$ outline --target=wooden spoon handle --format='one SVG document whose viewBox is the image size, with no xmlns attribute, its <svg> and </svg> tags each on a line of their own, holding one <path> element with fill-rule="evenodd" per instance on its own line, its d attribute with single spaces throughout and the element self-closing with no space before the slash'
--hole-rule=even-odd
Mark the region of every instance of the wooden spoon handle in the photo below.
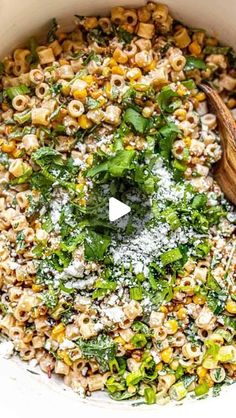
<svg viewBox="0 0 236 418">
<path fill-rule="evenodd" d="M 227 107 L 217 92 L 208 85 L 206 84 L 200 84 L 200 88 L 205 92 L 214 111 L 218 120 L 221 139 L 221 143 L 223 151 L 223 155 L 220 161 L 216 163 L 213 169 L 213 174 L 227 198 L 236 204 L 236 124 L 229 109 Z"/>
</svg>

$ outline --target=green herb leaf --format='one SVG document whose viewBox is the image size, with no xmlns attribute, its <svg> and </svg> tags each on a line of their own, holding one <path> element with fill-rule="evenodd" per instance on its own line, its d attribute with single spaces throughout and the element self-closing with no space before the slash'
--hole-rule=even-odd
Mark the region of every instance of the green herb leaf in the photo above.
<svg viewBox="0 0 236 418">
<path fill-rule="evenodd" d="M 210 54 L 214 54 L 227 55 L 229 52 L 231 48 L 227 46 L 212 46 L 208 45 L 203 49 L 203 53 L 208 55 Z"/>
<path fill-rule="evenodd" d="M 101 260 L 103 259 L 107 249 L 110 244 L 110 237 L 101 234 L 91 230 L 90 229 L 87 233 L 84 244 L 85 248 L 85 259 L 94 261 L 95 260 Z"/>
<path fill-rule="evenodd" d="M 53 18 L 50 24 L 50 26 L 47 36 L 47 43 L 51 43 L 57 39 L 56 32 L 58 28 L 58 24 L 56 18 Z"/>
<path fill-rule="evenodd" d="M 98 337 L 91 339 L 86 341 L 82 339 L 79 339 L 75 341 L 79 347 L 82 353 L 82 356 L 88 359 L 95 359 L 100 366 L 102 371 L 109 370 L 109 362 L 115 358 L 117 347 L 112 338 L 106 335 L 98 335 Z"/>
<path fill-rule="evenodd" d="M 171 160 L 170 159 L 172 148 L 173 143 L 180 131 L 177 125 L 176 126 L 174 122 L 168 122 L 165 126 L 160 129 L 157 135 L 157 141 L 158 139 L 157 145 L 163 158 L 167 160 Z"/>
<path fill-rule="evenodd" d="M 179 108 L 182 102 L 181 101 L 177 92 L 176 92 L 169 86 L 165 86 L 158 95 L 157 97 L 157 101 L 160 107 L 160 108 L 163 112 L 172 113 L 178 108 Z"/>
<path fill-rule="evenodd" d="M 186 59 L 186 63 L 184 69 L 185 71 L 189 71 L 193 69 L 205 70 L 207 67 L 205 63 L 202 59 L 194 57 L 195 56 L 187 56 Z"/>
<path fill-rule="evenodd" d="M 134 35 L 132 33 L 128 32 L 124 29 L 121 27 L 119 27 L 117 33 L 118 38 L 120 42 L 125 42 L 123 43 L 127 44 L 131 43 L 132 40 Z"/>
<path fill-rule="evenodd" d="M 124 114 L 123 119 L 126 123 L 131 125 L 135 131 L 141 134 L 144 134 L 147 130 L 150 124 L 150 123 L 149 119 L 145 118 L 137 111 L 132 108 L 127 108 Z"/>
</svg>

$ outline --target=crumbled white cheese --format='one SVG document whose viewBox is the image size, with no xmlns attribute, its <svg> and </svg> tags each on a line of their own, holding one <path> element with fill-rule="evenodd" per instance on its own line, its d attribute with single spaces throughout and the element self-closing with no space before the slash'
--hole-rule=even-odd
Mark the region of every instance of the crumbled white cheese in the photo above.
<svg viewBox="0 0 236 418">
<path fill-rule="evenodd" d="M 119 307 L 114 307 L 112 308 L 108 308 L 104 310 L 106 316 L 112 321 L 116 323 L 121 322 L 124 320 L 124 314 L 123 310 Z"/>
<path fill-rule="evenodd" d="M 60 349 L 62 350 L 71 349 L 75 347 L 76 345 L 75 343 L 67 339 L 63 339 L 65 340 L 61 343 L 60 344 Z"/>
</svg>

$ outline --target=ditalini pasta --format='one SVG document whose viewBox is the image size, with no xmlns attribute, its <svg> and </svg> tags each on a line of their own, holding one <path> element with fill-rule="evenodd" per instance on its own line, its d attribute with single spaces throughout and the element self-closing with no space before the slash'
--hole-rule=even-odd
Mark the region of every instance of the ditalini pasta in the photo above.
<svg viewBox="0 0 236 418">
<path fill-rule="evenodd" d="M 50 377 L 52 373 L 59 374 L 74 391 L 84 395 L 104 388 L 114 400 L 144 398 L 147 404 L 182 400 L 190 393 L 197 398 L 212 392 L 215 396 L 223 384 L 234 383 L 236 376 L 236 275 L 235 209 L 225 198 L 211 174 L 212 165 L 220 159 L 222 153 L 216 118 L 198 85 L 203 80 L 218 90 L 229 109 L 236 115 L 236 55 L 230 47 L 223 46 L 203 30 L 191 29 L 173 19 L 166 5 L 150 3 L 137 9 L 113 8 L 110 17 L 75 17 L 76 24 L 72 32 L 64 33 L 54 18 L 45 42 L 39 43 L 34 37 L 0 62 L 0 330 L 2 337 L 11 340 L 15 351 L 22 360 L 32 360 Z M 111 195 L 132 207 L 130 213 L 115 222 L 109 222 L 108 203 Z"/>
</svg>

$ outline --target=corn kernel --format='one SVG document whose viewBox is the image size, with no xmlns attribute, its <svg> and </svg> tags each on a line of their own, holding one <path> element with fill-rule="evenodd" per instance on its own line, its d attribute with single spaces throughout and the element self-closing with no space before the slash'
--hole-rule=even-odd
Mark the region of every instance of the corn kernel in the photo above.
<svg viewBox="0 0 236 418">
<path fill-rule="evenodd" d="M 197 56 L 201 54 L 201 47 L 197 41 L 193 41 L 188 47 L 189 51 L 194 55 Z"/>
<path fill-rule="evenodd" d="M 201 92 L 197 93 L 195 97 L 198 101 L 199 102 L 206 100 L 206 96 L 204 92 Z"/>
<path fill-rule="evenodd" d="M 186 309 L 182 307 L 183 308 L 181 308 L 177 311 L 177 315 L 178 319 L 182 320 L 186 318 L 187 314 L 187 310 Z"/>
<path fill-rule="evenodd" d="M 122 49 L 116 48 L 113 54 L 113 58 L 119 63 L 121 64 L 125 64 L 128 60 L 128 56 L 121 50 Z"/>
<path fill-rule="evenodd" d="M 114 66 L 113 66 L 111 70 L 112 74 L 124 75 L 125 73 L 124 69 L 120 66 L 116 65 Z"/>
<path fill-rule="evenodd" d="M 111 98 L 112 94 L 112 87 L 110 83 L 107 83 L 105 86 L 105 92 L 108 98 Z"/>
<path fill-rule="evenodd" d="M 57 353 L 58 357 L 64 361 L 64 363 L 68 365 L 69 366 L 71 366 L 73 363 L 70 358 L 67 352 L 62 350 L 58 350 Z"/>
<path fill-rule="evenodd" d="M 111 71 L 112 70 L 108 67 L 104 67 L 102 70 L 102 76 L 104 77 L 108 77 L 110 75 Z"/>
<path fill-rule="evenodd" d="M 216 38 L 210 37 L 209 36 L 206 40 L 206 44 L 212 46 L 217 46 L 218 42 Z"/>
<path fill-rule="evenodd" d="M 207 374 L 203 377 L 205 378 L 200 378 L 199 380 L 199 384 L 206 383 L 207 383 L 207 384 L 209 388 L 214 386 L 214 383 L 209 374 Z"/>
<path fill-rule="evenodd" d="M 177 370 L 177 369 L 179 365 L 179 361 L 177 360 L 173 360 L 170 364 L 170 368 L 173 370 Z"/>
<path fill-rule="evenodd" d="M 81 128 L 83 129 L 87 129 L 92 127 L 93 125 L 92 121 L 88 119 L 86 115 L 82 115 L 78 118 L 78 122 Z"/>
<path fill-rule="evenodd" d="M 198 374 L 199 378 L 203 378 L 205 377 L 207 373 L 207 369 L 203 368 L 205 367 L 199 366 L 197 369 L 197 376 Z"/>
<path fill-rule="evenodd" d="M 80 193 L 82 193 L 84 190 L 84 184 L 80 184 L 82 183 L 76 185 L 76 191 Z"/>
<path fill-rule="evenodd" d="M 164 363 L 170 363 L 172 359 L 173 355 L 173 349 L 170 347 L 169 347 L 165 349 L 161 352 L 161 358 Z"/>
<path fill-rule="evenodd" d="M 16 147 L 16 145 L 15 141 L 10 141 L 9 143 L 5 143 L 1 146 L 1 150 L 6 153 L 13 153 L 11 152 L 15 151 Z"/>
<path fill-rule="evenodd" d="M 86 162 L 89 166 L 92 166 L 93 162 L 93 155 L 91 154 L 87 157 Z"/>
<path fill-rule="evenodd" d="M 37 284 L 33 284 L 32 287 L 33 292 L 37 292 L 36 293 L 41 291 L 42 290 L 42 286 L 41 286 Z"/>
<path fill-rule="evenodd" d="M 187 94 L 187 90 L 183 85 L 179 85 L 176 91 L 179 96 L 185 96 Z"/>
<path fill-rule="evenodd" d="M 8 110 L 9 108 L 8 104 L 4 103 L 2 103 L 2 109 L 4 112 Z"/>
<path fill-rule="evenodd" d="M 228 108 L 232 109 L 233 108 L 236 106 L 236 100 L 234 98 L 230 98 L 227 102 L 227 104 Z"/>
<path fill-rule="evenodd" d="M 88 30 L 96 28 L 98 25 L 98 21 L 96 17 L 89 16 L 91 17 L 86 17 L 84 22 L 84 26 L 86 30 Z"/>
<path fill-rule="evenodd" d="M 183 140 L 186 146 L 189 147 L 190 147 L 192 139 L 191 141 L 191 137 L 187 136 L 188 137 L 183 138 Z"/>
<path fill-rule="evenodd" d="M 167 314 L 168 312 L 168 311 L 167 307 L 163 306 L 161 306 L 159 310 L 160 310 L 160 312 Z"/>
<path fill-rule="evenodd" d="M 124 346 L 125 349 L 128 350 L 133 350 L 136 348 L 130 343 L 125 343 Z"/>
<path fill-rule="evenodd" d="M 74 98 L 80 100 L 84 100 L 87 96 L 87 90 L 85 89 L 81 89 L 83 90 L 75 90 L 73 93 Z"/>
<path fill-rule="evenodd" d="M 236 314 L 236 302 L 232 300 L 228 300 L 230 301 L 227 301 L 226 305 L 226 309 L 229 313 L 234 314 Z"/>
<path fill-rule="evenodd" d="M 59 342 L 63 342 L 65 333 L 65 325 L 62 323 L 61 323 L 57 325 L 52 329 L 51 338 Z"/>
<path fill-rule="evenodd" d="M 161 371 L 163 368 L 163 363 L 161 362 L 156 365 L 156 369 L 157 371 Z"/>
<path fill-rule="evenodd" d="M 22 150 L 19 150 L 17 149 L 13 151 L 12 154 L 13 157 L 16 158 L 20 157 L 22 154 Z"/>
<path fill-rule="evenodd" d="M 144 67 L 144 71 L 147 72 L 154 70 L 156 67 L 156 62 L 154 59 L 148 66 Z"/>
<path fill-rule="evenodd" d="M 202 305 L 204 304 L 206 300 L 203 296 L 199 295 L 194 295 L 193 298 L 193 302 L 196 304 Z"/>
<path fill-rule="evenodd" d="M 63 58 L 64 59 L 59 59 L 59 63 L 61 66 L 64 65 L 68 65 L 71 63 L 69 61 Z"/>
<path fill-rule="evenodd" d="M 124 345 L 125 344 L 125 340 L 121 337 L 120 336 L 115 338 L 114 337 L 114 342 L 116 342 L 118 344 Z"/>
<path fill-rule="evenodd" d="M 175 334 L 177 332 L 178 328 L 178 323 L 175 319 L 171 319 L 169 320 L 165 323 L 165 327 L 167 328 L 169 334 Z"/>
<path fill-rule="evenodd" d="M 117 63 L 115 59 L 113 58 L 111 58 L 109 62 L 109 66 L 111 66 L 112 67 L 117 65 Z"/>
<path fill-rule="evenodd" d="M 79 198 L 79 204 L 82 206 L 86 206 L 86 199 L 85 198 L 81 198 L 80 200 Z"/>
<path fill-rule="evenodd" d="M 66 96 L 68 96 L 70 93 L 70 89 L 71 89 L 69 84 L 64 84 L 63 86 L 62 84 L 61 90 L 62 94 Z"/>
<path fill-rule="evenodd" d="M 134 146 L 128 145 L 124 148 L 127 150 L 134 150 Z"/>
<path fill-rule="evenodd" d="M 91 85 L 94 81 L 94 79 L 92 75 L 83 75 L 85 76 L 81 76 L 81 79 L 87 83 L 89 85 Z"/>
<path fill-rule="evenodd" d="M 182 121 L 186 119 L 186 117 L 187 113 L 185 109 L 177 109 L 174 113 L 174 114 L 178 119 L 178 120 Z"/>
<path fill-rule="evenodd" d="M 134 80 L 138 80 L 142 75 L 142 73 L 140 69 L 138 68 L 131 68 L 127 73 L 126 75 L 128 79 L 134 81 Z"/>
</svg>

